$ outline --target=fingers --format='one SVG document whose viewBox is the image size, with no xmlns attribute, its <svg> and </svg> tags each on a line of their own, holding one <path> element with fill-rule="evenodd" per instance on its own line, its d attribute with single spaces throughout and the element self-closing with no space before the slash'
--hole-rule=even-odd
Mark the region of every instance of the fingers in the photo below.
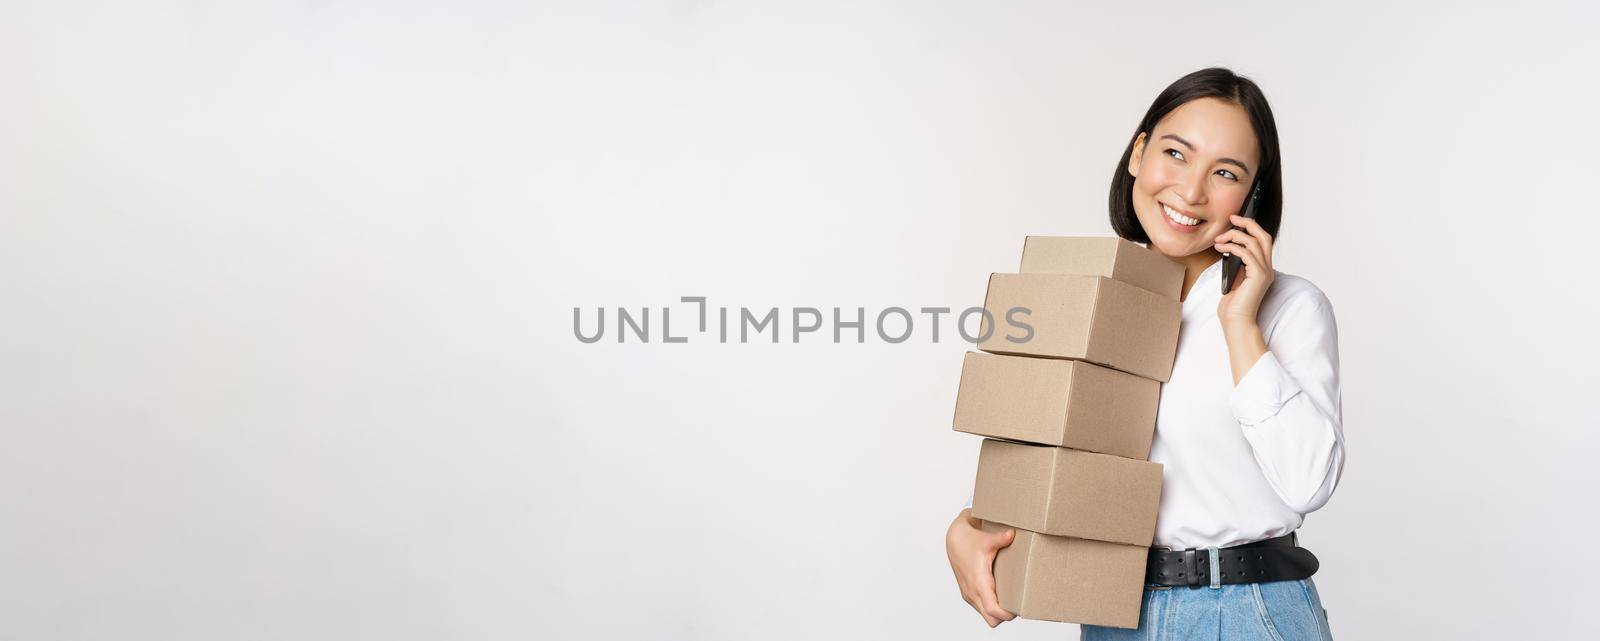
<svg viewBox="0 0 1600 641">
<path fill-rule="evenodd" d="M 1214 242 L 1216 244 L 1219 251 L 1226 251 L 1221 248 L 1221 244 L 1230 242 L 1250 248 L 1259 256 L 1264 255 L 1262 246 L 1260 240 L 1241 230 L 1230 230 L 1218 235 Z"/>
<path fill-rule="evenodd" d="M 977 574 L 974 587 L 978 594 L 981 605 L 980 611 L 985 615 L 986 620 L 992 619 L 990 624 L 993 628 L 1001 622 L 1012 620 L 1016 615 L 999 607 L 993 570 L 994 561 L 999 550 L 1008 546 L 1015 541 L 1016 529 L 1010 529 L 990 539 L 991 548 L 986 551 L 982 566 Z"/>
<path fill-rule="evenodd" d="M 1258 240 L 1262 247 L 1262 255 L 1270 257 L 1274 239 L 1256 220 L 1237 215 L 1231 217 L 1231 223 L 1242 228 L 1252 237 Z"/>
<path fill-rule="evenodd" d="M 971 606 L 984 620 L 987 625 L 992 628 L 996 627 L 1000 622 L 996 619 L 992 617 L 986 612 L 979 599 L 973 594 L 963 591 L 962 596 L 963 600 Z"/>
<path fill-rule="evenodd" d="M 1000 607 L 997 598 L 993 567 L 998 551 L 1012 544 L 1016 535 L 1016 529 L 1009 529 L 1000 533 L 978 532 L 978 558 L 959 562 L 952 556 L 952 568 L 956 573 L 963 600 L 973 607 L 991 628 L 996 627 L 1001 623 L 1014 619 L 1016 615 Z"/>
<path fill-rule="evenodd" d="M 1240 258 L 1246 268 L 1248 274 L 1252 275 L 1263 273 L 1260 266 L 1262 261 L 1254 248 L 1236 243 L 1218 243 L 1215 248 L 1220 252 L 1228 253 Z"/>
<path fill-rule="evenodd" d="M 1230 217 L 1230 221 L 1242 229 L 1233 229 L 1220 234 L 1216 240 L 1216 249 L 1221 252 L 1236 253 L 1226 247 L 1233 246 L 1248 247 L 1250 251 L 1238 253 L 1243 261 L 1246 257 L 1253 257 L 1255 261 L 1245 260 L 1246 265 L 1261 274 L 1270 274 L 1272 269 L 1271 260 L 1273 239 L 1256 220 L 1236 215 Z"/>
<path fill-rule="evenodd" d="M 996 627 L 1002 622 L 1011 620 L 1015 618 L 1015 614 L 1008 612 L 999 606 L 992 571 L 979 576 L 975 589 L 977 590 L 981 606 L 979 610 L 991 627 Z"/>
<path fill-rule="evenodd" d="M 1014 542 L 1016 533 L 1015 529 L 1008 529 L 1007 531 L 996 536 L 991 539 L 992 546 L 990 550 L 992 552 L 1007 547 Z"/>
<path fill-rule="evenodd" d="M 1235 242 L 1222 242 L 1215 246 L 1218 251 L 1232 255 L 1241 259 L 1246 266 L 1250 267 L 1254 267 L 1260 262 L 1257 254 L 1255 248 Z"/>
</svg>

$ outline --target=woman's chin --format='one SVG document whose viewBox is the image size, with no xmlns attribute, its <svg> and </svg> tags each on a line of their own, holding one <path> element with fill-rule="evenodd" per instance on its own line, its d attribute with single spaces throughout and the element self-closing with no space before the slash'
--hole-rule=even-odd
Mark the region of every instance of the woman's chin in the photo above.
<svg viewBox="0 0 1600 641">
<path fill-rule="evenodd" d="M 1151 248 L 1172 259 L 1178 259 L 1202 251 L 1205 247 L 1198 246 L 1193 237 L 1174 238 L 1170 233 L 1160 233 L 1152 237 Z"/>
</svg>

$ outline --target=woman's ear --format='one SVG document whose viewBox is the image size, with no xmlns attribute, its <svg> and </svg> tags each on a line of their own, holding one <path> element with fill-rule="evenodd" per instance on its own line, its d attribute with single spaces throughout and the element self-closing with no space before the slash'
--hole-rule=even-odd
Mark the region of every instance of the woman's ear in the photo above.
<svg viewBox="0 0 1600 641">
<path fill-rule="evenodd" d="M 1136 137 L 1134 141 L 1128 163 L 1127 171 L 1132 177 L 1137 178 L 1140 164 L 1141 165 L 1143 152 L 1146 141 L 1146 136 L 1145 132 L 1140 132 Z"/>
</svg>

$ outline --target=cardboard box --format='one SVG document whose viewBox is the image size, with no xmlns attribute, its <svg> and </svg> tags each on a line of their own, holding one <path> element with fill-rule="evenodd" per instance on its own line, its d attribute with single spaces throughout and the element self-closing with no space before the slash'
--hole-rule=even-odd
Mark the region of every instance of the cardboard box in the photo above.
<svg viewBox="0 0 1600 641">
<path fill-rule="evenodd" d="M 1025 241 L 1020 273 L 1048 273 L 1103 276 L 1139 287 L 1173 300 L 1180 300 L 1185 268 L 1160 253 L 1116 237 L 1062 237 L 1028 236 Z"/>
<path fill-rule="evenodd" d="M 1170 378 L 1181 321 L 1181 302 L 1107 277 L 1057 274 L 1012 274 L 992 273 L 984 306 L 988 311 L 981 328 L 978 349 L 989 353 L 1080 359 L 1163 382 Z M 1031 331 L 1018 325 L 1018 321 L 1031 327 Z"/>
<path fill-rule="evenodd" d="M 1131 628 L 1137 628 L 1140 622 L 1147 551 L 1146 547 L 1047 535 L 1019 529 L 1011 545 L 999 551 L 993 567 L 999 604 L 1004 609 L 1028 619 Z M 990 532 L 1004 532 L 1009 526 L 985 521 L 981 529 Z"/>
<path fill-rule="evenodd" d="M 1005 356 L 968 351 L 964 359 L 953 422 L 954 430 L 985 436 L 1071 448 L 1142 460 L 1147 459 L 1153 436 L 1161 383 L 1081 361 Z"/>
<path fill-rule="evenodd" d="M 1144 546 L 1149 546 L 1153 537 L 1162 483 L 1161 464 L 1063 448 L 987 439 L 982 443 L 971 513 L 976 518 L 994 521 L 1040 533 Z"/>
</svg>

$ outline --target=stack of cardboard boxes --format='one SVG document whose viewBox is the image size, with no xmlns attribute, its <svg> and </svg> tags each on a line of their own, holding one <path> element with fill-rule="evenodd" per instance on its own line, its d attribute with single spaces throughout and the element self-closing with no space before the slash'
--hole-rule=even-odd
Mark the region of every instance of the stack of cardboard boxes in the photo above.
<svg viewBox="0 0 1600 641">
<path fill-rule="evenodd" d="M 1153 436 L 1161 383 L 1170 377 L 1180 327 L 1183 268 L 1158 253 L 1117 238 L 1028 237 L 1019 274 L 992 274 L 985 303 L 989 318 L 1002 319 L 1018 307 L 1029 311 L 1012 316 L 1032 327 L 1031 336 L 1014 328 L 984 327 L 978 350 L 965 355 L 954 419 L 954 430 L 983 436 L 971 513 L 990 531 L 1018 530 L 1013 543 L 998 554 L 994 568 L 1000 606 L 1025 618 L 1124 627 L 1138 627 L 1147 550 L 1152 541 L 1162 482 L 1161 465 L 1147 461 Z"/>
</svg>

